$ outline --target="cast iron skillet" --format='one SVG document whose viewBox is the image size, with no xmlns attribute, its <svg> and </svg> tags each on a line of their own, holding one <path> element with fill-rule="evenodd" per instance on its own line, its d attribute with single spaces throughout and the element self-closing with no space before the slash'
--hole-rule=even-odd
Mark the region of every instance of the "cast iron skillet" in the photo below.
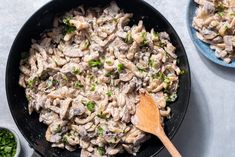
<svg viewBox="0 0 235 157">
<path fill-rule="evenodd" d="M 24 93 L 24 89 L 18 85 L 19 73 L 19 64 L 21 57 L 21 52 L 28 51 L 30 47 L 32 38 L 37 39 L 44 30 L 52 27 L 52 22 L 53 18 L 56 14 L 61 13 L 82 4 L 86 6 L 102 6 L 106 5 L 111 1 L 107 0 L 55 0 L 50 2 L 37 11 L 26 23 L 19 32 L 12 46 L 8 59 L 6 71 L 6 89 L 7 97 L 11 113 L 19 129 L 28 142 L 31 147 L 35 149 L 36 152 L 42 156 L 49 157 L 72 157 L 79 156 L 80 150 L 73 152 L 56 148 L 51 148 L 49 143 L 45 140 L 44 134 L 46 130 L 46 126 L 39 122 L 36 112 L 29 116 L 27 108 L 27 100 Z M 179 59 L 179 67 L 187 71 L 185 75 L 180 76 L 180 87 L 178 91 L 178 100 L 170 105 L 172 112 L 172 118 L 165 121 L 165 133 L 171 138 L 175 135 L 184 118 L 188 105 L 190 93 L 190 70 L 186 54 L 183 46 L 178 36 L 171 25 L 169 23 L 158 11 L 142 0 L 117 0 L 118 5 L 126 12 L 130 12 L 134 13 L 132 24 L 137 22 L 142 18 L 147 29 L 154 28 L 158 31 L 166 31 L 169 33 L 172 43 L 176 46 Z M 156 155 L 164 147 L 156 137 L 153 137 L 143 144 L 137 156 L 138 157 L 146 157 Z M 128 154 L 123 154 L 119 156 L 132 156 Z"/>
</svg>

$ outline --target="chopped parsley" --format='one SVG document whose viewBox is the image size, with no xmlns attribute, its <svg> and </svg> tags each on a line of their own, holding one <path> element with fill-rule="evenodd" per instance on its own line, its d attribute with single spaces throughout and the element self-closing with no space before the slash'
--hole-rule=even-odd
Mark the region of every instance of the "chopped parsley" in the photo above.
<svg viewBox="0 0 235 157">
<path fill-rule="evenodd" d="M 113 18 L 113 22 L 116 23 L 118 23 L 118 19 L 117 18 Z"/>
<path fill-rule="evenodd" d="M 102 127 L 98 126 L 97 129 L 97 134 L 100 135 L 98 136 L 103 135 L 104 131 Z"/>
<path fill-rule="evenodd" d="M 88 63 L 90 67 L 98 67 L 102 66 L 102 62 L 99 60 L 90 60 Z"/>
<path fill-rule="evenodd" d="M 107 114 L 102 112 L 97 115 L 97 116 L 102 119 L 107 119 L 106 115 L 107 117 Z"/>
<path fill-rule="evenodd" d="M 144 72 L 146 71 L 144 70 L 146 69 L 137 67 L 139 71 L 143 73 Z"/>
<path fill-rule="evenodd" d="M 113 62 L 108 60 L 105 62 L 109 65 L 113 64 L 111 63 Z"/>
<path fill-rule="evenodd" d="M 71 25 L 70 22 L 70 20 L 74 17 L 71 16 L 69 16 L 63 19 L 63 23 L 66 25 Z"/>
<path fill-rule="evenodd" d="M 62 129 L 60 124 L 59 124 L 56 129 L 55 132 L 57 133 L 61 132 L 61 128 Z"/>
<path fill-rule="evenodd" d="M 149 65 L 152 67 L 156 67 L 157 66 L 157 62 L 152 59 L 149 60 Z"/>
<path fill-rule="evenodd" d="M 225 6 L 224 5 L 220 3 L 220 5 L 219 3 L 216 7 L 216 10 L 219 12 L 224 12 L 225 8 Z"/>
<path fill-rule="evenodd" d="M 164 83 L 169 84 L 170 83 L 170 79 L 167 77 L 164 78 Z"/>
<path fill-rule="evenodd" d="M 68 81 L 68 77 L 64 74 L 63 73 L 62 78 L 66 81 Z"/>
<path fill-rule="evenodd" d="M 76 28 L 72 23 L 71 25 L 70 20 L 73 18 L 70 16 L 63 19 L 63 24 L 65 25 L 64 28 L 64 34 L 66 34 L 74 32 L 76 29 Z"/>
<path fill-rule="evenodd" d="M 78 89 L 82 88 L 83 86 L 80 81 L 76 81 L 74 84 L 74 87 Z"/>
<path fill-rule="evenodd" d="M 158 46 L 162 48 L 166 47 L 167 44 L 163 42 L 160 42 Z"/>
<path fill-rule="evenodd" d="M 141 34 L 142 40 L 141 47 L 144 47 L 148 45 L 147 34 L 146 32 L 142 32 Z"/>
<path fill-rule="evenodd" d="M 90 45 L 90 44 L 89 40 L 85 40 L 82 44 L 82 48 L 85 49 L 87 49 Z"/>
<path fill-rule="evenodd" d="M 131 32 L 128 32 L 126 36 L 124 41 L 129 44 L 131 44 L 133 41 L 133 39 L 131 35 Z"/>
<path fill-rule="evenodd" d="M 124 70 L 125 66 L 122 64 L 118 64 L 117 67 L 118 72 L 122 72 L 120 71 Z"/>
<path fill-rule="evenodd" d="M 89 111 L 94 112 L 95 106 L 95 102 L 91 101 L 90 100 L 87 104 L 86 102 L 86 106 Z"/>
<path fill-rule="evenodd" d="M 166 101 L 169 102 L 173 102 L 177 99 L 177 95 L 178 94 L 175 93 L 171 94 L 171 95 L 166 97 Z"/>
<path fill-rule="evenodd" d="M 72 68 L 72 72 L 75 76 L 76 75 L 81 73 L 79 69 L 75 67 Z"/>
<path fill-rule="evenodd" d="M 90 90 L 93 91 L 97 90 L 96 89 L 96 85 L 94 84 L 93 83 Z"/>
<path fill-rule="evenodd" d="M 218 12 L 219 17 L 220 16 L 224 16 L 224 12 Z"/>
<path fill-rule="evenodd" d="M 185 70 L 181 70 L 180 72 L 180 76 L 181 75 L 187 74 L 187 71 Z"/>
<path fill-rule="evenodd" d="M 28 80 L 27 85 L 28 83 L 29 88 L 33 88 L 35 85 L 38 79 L 39 78 L 35 77 L 32 79 Z"/>
<path fill-rule="evenodd" d="M 105 153 L 105 149 L 102 147 L 98 147 L 97 150 L 98 152 L 102 157 Z"/>
<path fill-rule="evenodd" d="M 224 16 L 224 14 L 225 6 L 222 4 L 220 4 L 216 6 L 216 10 L 218 14 L 218 15 L 223 16 Z"/>
<path fill-rule="evenodd" d="M 110 91 L 109 91 L 105 94 L 109 97 L 110 97 L 114 94 Z"/>
<path fill-rule="evenodd" d="M 16 153 L 17 144 L 14 136 L 13 133 L 12 133 L 6 129 L 1 129 L 0 132 L 0 156 L 3 157 L 13 157 Z"/>
<path fill-rule="evenodd" d="M 166 87 L 163 88 L 167 89 L 171 83 L 170 78 L 169 80 L 169 76 L 168 78 L 163 72 L 157 72 L 159 73 L 155 74 L 155 76 L 152 76 L 155 78 L 160 80 L 166 84 Z"/>
<path fill-rule="evenodd" d="M 113 74 L 113 72 L 109 72 L 104 75 L 107 77 L 111 77 Z"/>
<path fill-rule="evenodd" d="M 67 144 L 68 144 L 68 142 L 67 135 L 65 135 L 64 137 L 63 135 L 62 141 Z"/>
<path fill-rule="evenodd" d="M 160 39 L 159 37 L 159 33 L 154 31 L 153 32 L 153 40 L 156 41 Z"/>
<path fill-rule="evenodd" d="M 164 81 L 165 77 L 166 77 L 164 73 L 162 72 L 158 72 L 155 76 L 155 78 L 160 79 L 158 80 Z"/>
</svg>

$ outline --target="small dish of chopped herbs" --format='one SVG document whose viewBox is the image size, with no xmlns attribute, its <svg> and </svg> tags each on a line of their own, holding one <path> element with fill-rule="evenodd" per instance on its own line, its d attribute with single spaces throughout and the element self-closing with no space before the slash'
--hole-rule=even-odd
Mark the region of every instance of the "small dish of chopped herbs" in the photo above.
<svg viewBox="0 0 235 157">
<path fill-rule="evenodd" d="M 18 157 L 20 152 L 20 144 L 19 139 L 17 135 L 14 131 L 11 130 L 6 128 L 0 127 L 0 157 Z"/>
</svg>

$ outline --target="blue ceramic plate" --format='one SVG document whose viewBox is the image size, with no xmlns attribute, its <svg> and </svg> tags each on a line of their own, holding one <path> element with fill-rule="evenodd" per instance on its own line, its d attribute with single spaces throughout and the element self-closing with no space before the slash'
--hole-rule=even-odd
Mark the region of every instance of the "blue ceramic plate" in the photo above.
<svg viewBox="0 0 235 157">
<path fill-rule="evenodd" d="M 188 30 L 191 38 L 196 47 L 199 51 L 201 53 L 207 58 L 213 62 L 220 65 L 227 67 L 235 68 L 235 62 L 234 58 L 230 64 L 228 64 L 226 63 L 220 59 L 215 56 L 214 50 L 212 50 L 209 46 L 209 44 L 205 43 L 199 39 L 198 39 L 196 35 L 196 31 L 192 26 L 193 17 L 195 16 L 195 12 L 198 6 L 193 0 L 190 0 L 187 12 L 187 20 Z"/>
</svg>

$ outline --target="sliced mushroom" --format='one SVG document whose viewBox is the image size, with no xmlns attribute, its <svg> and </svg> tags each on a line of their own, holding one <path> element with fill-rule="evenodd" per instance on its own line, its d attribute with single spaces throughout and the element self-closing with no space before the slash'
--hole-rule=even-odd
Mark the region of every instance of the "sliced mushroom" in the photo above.
<svg viewBox="0 0 235 157">
<path fill-rule="evenodd" d="M 67 113 L 68 113 L 69 107 L 72 100 L 71 98 L 66 98 L 65 100 L 61 100 L 60 103 L 60 118 L 63 119 L 65 118 Z"/>
<path fill-rule="evenodd" d="M 84 56 L 84 53 L 86 52 L 81 51 L 80 48 L 72 46 L 66 46 L 64 50 L 64 55 L 70 57 L 80 57 Z"/>
<path fill-rule="evenodd" d="M 130 71 L 125 72 L 127 73 L 121 73 L 119 77 L 120 80 L 126 82 L 130 81 L 134 76 L 134 74 Z"/>
<path fill-rule="evenodd" d="M 224 39 L 225 46 L 225 50 L 230 52 L 233 51 L 233 36 L 230 36 L 226 35 L 226 37 L 225 35 L 223 39 Z"/>
<path fill-rule="evenodd" d="M 215 32 L 211 30 L 204 28 L 201 33 L 202 33 L 203 37 L 208 40 L 211 40 L 215 38 L 218 34 Z"/>
</svg>

